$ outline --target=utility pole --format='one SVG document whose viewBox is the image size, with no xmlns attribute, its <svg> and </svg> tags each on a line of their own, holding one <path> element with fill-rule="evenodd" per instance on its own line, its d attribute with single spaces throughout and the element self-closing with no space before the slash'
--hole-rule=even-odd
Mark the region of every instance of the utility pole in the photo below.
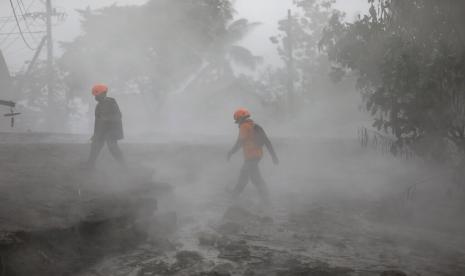
<svg viewBox="0 0 465 276">
<path fill-rule="evenodd" d="M 293 40 L 292 31 L 292 16 L 290 8 L 288 11 L 288 15 L 287 38 L 287 53 L 288 59 L 287 66 L 288 74 L 287 91 L 288 95 L 287 99 L 288 103 L 288 108 L 289 114 L 293 110 L 295 105 L 294 100 L 294 66 L 293 47 L 293 43 L 292 38 Z"/>
<path fill-rule="evenodd" d="M 6 99 L 11 99 L 13 95 L 12 86 L 12 82 L 10 72 L 8 68 L 8 66 L 4 58 L 2 51 L 0 49 L 0 97 Z"/>
<path fill-rule="evenodd" d="M 53 57 L 53 48 L 52 25 L 52 17 L 53 13 L 51 0 L 46 0 L 46 20 L 47 42 L 47 117 L 49 126 L 53 127 L 53 122 L 52 122 L 55 105 L 54 107 L 54 80 Z"/>
<path fill-rule="evenodd" d="M 47 46 L 46 61 L 46 83 L 45 87 L 47 91 L 46 100 L 46 106 L 43 108 L 47 126 L 51 131 L 56 125 L 55 115 L 57 111 L 56 101 L 54 87 L 55 89 L 55 80 L 56 78 L 54 70 L 54 52 L 52 28 L 53 19 L 64 20 L 66 14 L 57 12 L 52 6 L 52 0 L 41 0 L 45 5 L 45 11 L 29 12 L 24 14 L 24 17 L 29 17 L 34 19 L 40 19 L 45 22 L 46 34 L 39 44 L 32 61 L 25 76 L 26 79 L 32 72 L 32 69 L 38 58 L 45 45 Z"/>
</svg>

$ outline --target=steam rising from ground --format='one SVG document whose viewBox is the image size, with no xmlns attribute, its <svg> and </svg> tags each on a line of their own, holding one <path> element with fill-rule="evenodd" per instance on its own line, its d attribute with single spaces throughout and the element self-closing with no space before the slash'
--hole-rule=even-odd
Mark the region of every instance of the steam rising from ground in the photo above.
<svg viewBox="0 0 465 276">
<path fill-rule="evenodd" d="M 284 110 L 272 101 L 277 97 L 286 97 L 266 90 L 265 95 L 258 93 L 239 77 L 244 71 L 238 70 L 231 76 L 222 78 L 217 82 L 205 83 L 194 78 L 201 73 L 204 64 L 214 64 L 224 62 L 218 58 L 205 55 L 184 64 L 183 57 L 174 58 L 173 64 L 162 64 L 155 69 L 146 60 L 148 55 L 160 55 L 154 48 L 152 53 L 135 51 L 127 52 L 108 49 L 104 61 L 97 67 L 87 66 L 68 92 L 75 97 L 73 101 L 75 110 L 69 129 L 83 136 L 92 133 L 94 101 L 89 92 L 92 83 L 105 82 L 111 83 L 109 95 L 117 100 L 123 114 L 123 123 L 127 139 L 122 144 L 123 150 L 132 167 L 147 167 L 154 170 L 153 181 L 169 183 L 175 187 L 177 209 L 181 219 L 192 216 L 199 221 L 218 220 L 231 205 L 238 204 L 254 210 L 259 198 L 254 186 L 250 183 L 238 202 L 233 202 L 230 193 L 237 181 L 242 160 L 239 152 L 229 164 L 225 155 L 236 139 L 238 130 L 232 119 L 233 110 L 244 106 L 251 111 L 253 119 L 262 126 L 270 137 L 280 158 L 280 166 L 274 166 L 267 154 L 261 163 L 262 173 L 271 190 L 273 206 L 265 211 L 274 218 L 284 213 L 302 212 L 314 205 L 333 206 L 343 219 L 346 212 L 359 212 L 384 226 L 395 225 L 435 231 L 459 232 L 464 222 L 458 221 L 459 194 L 465 192 L 454 185 L 449 177 L 442 177 L 445 169 L 415 160 L 403 160 L 368 149 L 362 149 L 357 142 L 357 127 L 368 124 L 368 115 L 359 110 L 360 97 L 349 80 L 338 85 L 329 84 L 325 87 L 310 87 L 302 101 L 292 110 Z M 147 75 L 170 71 L 149 88 L 139 85 L 124 83 L 117 77 L 135 73 L 135 67 Z M 99 56 L 70 55 L 61 61 L 69 66 L 80 60 L 95 61 Z M 112 24 L 105 30 L 116 43 L 125 43 L 125 38 Z M 116 168 L 106 168 L 111 159 L 105 151 L 100 166 L 110 171 Z M 159 36 L 171 38 L 179 36 L 167 27 Z M 191 40 L 199 44 L 193 46 L 204 49 L 199 37 Z M 411 187 L 415 187 L 413 199 L 406 195 Z M 19 119 L 19 129 L 24 130 L 28 128 Z M 341 223 L 340 228 L 355 226 Z M 25 118 L 34 116 L 25 111 Z M 81 158 L 86 159 L 85 153 L 80 152 Z M 121 64 L 128 66 L 115 68 Z"/>
</svg>

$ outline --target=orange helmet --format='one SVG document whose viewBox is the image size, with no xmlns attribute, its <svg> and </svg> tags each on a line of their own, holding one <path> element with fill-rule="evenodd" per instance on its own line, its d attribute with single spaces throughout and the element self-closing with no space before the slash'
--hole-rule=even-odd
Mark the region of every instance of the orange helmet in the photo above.
<svg viewBox="0 0 465 276">
<path fill-rule="evenodd" d="M 95 96 L 100 95 L 100 94 L 108 92 L 108 87 L 106 85 L 102 84 L 97 84 L 93 86 L 92 91 L 92 95 Z"/>
<path fill-rule="evenodd" d="M 234 119 L 236 122 L 240 121 L 240 120 L 245 118 L 250 117 L 250 113 L 247 109 L 243 108 L 240 108 L 236 110 L 234 114 Z"/>
</svg>

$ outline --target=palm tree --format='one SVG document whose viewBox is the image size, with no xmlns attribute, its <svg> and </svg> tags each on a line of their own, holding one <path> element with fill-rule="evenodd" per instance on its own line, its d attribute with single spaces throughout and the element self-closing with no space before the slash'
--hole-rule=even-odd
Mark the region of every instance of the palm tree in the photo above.
<svg viewBox="0 0 465 276">
<path fill-rule="evenodd" d="M 256 56 L 248 49 L 238 44 L 250 31 L 261 23 L 252 23 L 245 19 L 239 19 L 232 22 L 227 26 L 226 31 L 215 40 L 207 50 L 202 64 L 196 72 L 181 85 L 175 94 L 190 90 L 201 82 L 215 83 L 220 81 L 229 83 L 235 79 L 234 69 L 234 65 L 247 69 L 254 70 L 259 63 L 262 62 L 262 57 Z"/>
</svg>

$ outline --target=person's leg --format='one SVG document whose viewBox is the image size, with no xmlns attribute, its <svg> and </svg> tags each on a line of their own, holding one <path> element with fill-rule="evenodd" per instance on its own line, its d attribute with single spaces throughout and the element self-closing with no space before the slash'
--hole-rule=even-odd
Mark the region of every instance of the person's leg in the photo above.
<svg viewBox="0 0 465 276">
<path fill-rule="evenodd" d="M 253 162 L 250 166 L 250 177 L 251 181 L 257 188 L 262 201 L 269 206 L 270 202 L 270 198 L 269 191 L 267 185 L 262 176 L 259 167 L 259 161 L 261 160 L 253 160 L 256 162 Z"/>
<path fill-rule="evenodd" d="M 238 181 L 233 191 L 233 197 L 236 198 L 238 197 L 248 183 L 250 176 L 250 162 L 249 160 L 245 160 L 242 166 L 239 177 Z"/>
<path fill-rule="evenodd" d="M 106 142 L 109 150 L 115 160 L 120 164 L 124 166 L 126 166 L 126 162 L 122 152 L 118 144 L 117 140 L 108 139 Z"/>
<path fill-rule="evenodd" d="M 104 139 L 100 137 L 95 137 L 92 142 L 91 147 L 91 149 L 89 157 L 87 164 L 91 167 L 94 167 L 98 156 L 100 152 L 104 145 Z"/>
</svg>

